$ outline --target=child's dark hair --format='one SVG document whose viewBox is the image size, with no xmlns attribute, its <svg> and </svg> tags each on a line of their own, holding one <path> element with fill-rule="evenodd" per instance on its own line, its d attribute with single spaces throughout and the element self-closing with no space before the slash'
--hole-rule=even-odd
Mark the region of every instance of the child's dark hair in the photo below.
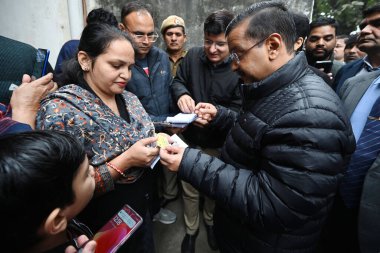
<svg viewBox="0 0 380 253">
<path fill-rule="evenodd" d="M 50 213 L 56 208 L 63 208 L 73 203 L 75 199 L 72 183 L 75 176 L 86 155 L 84 148 L 76 138 L 64 132 L 44 131 L 33 131 L 5 136 L 0 139 L 0 222 L 3 233 L 0 240 L 4 252 L 18 252 L 38 242 L 37 230 L 43 223 Z"/>
<path fill-rule="evenodd" d="M 118 28 L 101 23 L 93 23 L 87 25 L 84 29 L 81 36 L 80 41 L 78 48 L 78 51 L 83 51 L 87 53 L 91 58 L 94 63 L 97 57 L 105 52 L 111 43 L 112 42 L 119 39 L 123 39 L 129 41 L 136 52 L 136 48 L 129 35 Z M 62 73 L 57 80 L 59 87 L 67 84 L 82 84 L 85 82 L 83 76 L 83 71 L 78 61 L 77 55 L 75 57 L 63 63 L 62 68 Z"/>
</svg>

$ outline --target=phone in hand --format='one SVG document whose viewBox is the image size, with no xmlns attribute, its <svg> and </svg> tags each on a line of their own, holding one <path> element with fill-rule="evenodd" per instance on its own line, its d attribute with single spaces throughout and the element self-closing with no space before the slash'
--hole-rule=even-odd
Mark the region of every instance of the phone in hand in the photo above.
<svg viewBox="0 0 380 253">
<path fill-rule="evenodd" d="M 124 207 L 116 214 L 95 234 L 93 240 L 97 241 L 97 245 L 95 253 L 112 253 L 117 251 L 137 229 L 143 222 L 143 218 L 134 210 L 128 205 L 124 205 Z"/>
<path fill-rule="evenodd" d="M 328 73 L 326 74 L 331 73 L 332 68 L 333 64 L 333 61 L 329 60 L 325 61 L 316 61 L 315 65 L 314 67 L 318 69 L 322 69 L 323 67 L 323 72 Z"/>
<path fill-rule="evenodd" d="M 48 67 L 48 61 L 50 53 L 51 52 L 47 49 L 38 48 L 36 54 L 36 62 L 35 62 L 32 75 L 38 79 L 39 78 L 45 75 L 46 75 L 47 65 Z"/>
</svg>

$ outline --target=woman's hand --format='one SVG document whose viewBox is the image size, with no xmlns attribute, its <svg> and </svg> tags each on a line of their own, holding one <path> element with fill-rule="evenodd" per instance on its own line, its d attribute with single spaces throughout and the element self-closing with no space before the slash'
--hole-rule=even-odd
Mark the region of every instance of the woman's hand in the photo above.
<svg viewBox="0 0 380 253">
<path fill-rule="evenodd" d="M 176 172 L 178 171 L 179 165 L 182 159 L 185 148 L 173 146 L 169 146 L 165 148 L 160 150 L 160 162 L 170 170 Z"/>
<path fill-rule="evenodd" d="M 138 141 L 134 144 L 126 151 L 124 152 L 125 156 L 128 160 L 127 165 L 128 169 L 130 167 L 148 167 L 156 156 L 158 156 L 159 152 L 159 148 L 154 145 L 154 141 L 155 143 L 157 141 L 157 137 L 150 137 L 148 138 L 142 139 Z"/>
<path fill-rule="evenodd" d="M 151 137 L 145 138 L 140 140 L 135 143 L 127 150 L 120 155 L 116 157 L 110 161 L 107 161 L 110 163 L 121 171 L 124 172 L 130 168 L 135 167 L 149 167 L 154 159 L 158 156 L 159 152 L 159 148 L 155 144 L 157 137 Z M 108 165 L 110 174 L 113 179 L 117 179 L 120 178 L 120 173 Z"/>
</svg>

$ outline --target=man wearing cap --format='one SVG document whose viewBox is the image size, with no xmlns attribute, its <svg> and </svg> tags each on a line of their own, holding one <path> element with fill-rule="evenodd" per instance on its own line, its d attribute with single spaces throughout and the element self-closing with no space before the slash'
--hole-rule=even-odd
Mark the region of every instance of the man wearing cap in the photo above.
<svg viewBox="0 0 380 253">
<path fill-rule="evenodd" d="M 194 112 L 195 103 L 206 102 L 236 110 L 240 108 L 241 102 L 238 83 L 238 75 L 232 71 L 228 47 L 224 32 L 228 24 L 233 18 L 233 14 L 225 9 L 211 13 L 204 22 L 204 43 L 203 47 L 195 47 L 190 49 L 179 66 L 171 86 L 174 98 L 181 111 L 187 113 Z M 195 242 L 199 231 L 200 215 L 199 207 L 200 199 L 200 194 L 193 186 L 186 182 L 182 181 L 184 206 L 184 217 L 186 228 L 186 234 L 181 245 L 181 253 L 195 253 Z M 219 130 L 192 124 L 182 134 L 190 147 L 194 147 L 201 148 L 203 152 L 216 157 L 220 156 L 220 149 L 224 142 L 226 135 Z M 206 228 L 208 243 L 210 247 L 214 250 L 218 248 L 214 234 L 213 223 L 213 214 L 215 205 L 214 201 L 205 196 L 205 201 L 203 207 L 203 217 Z"/>
<path fill-rule="evenodd" d="M 154 46 L 154 42 L 158 39 L 158 35 L 155 31 L 154 21 L 149 6 L 135 0 L 124 5 L 121 11 L 121 19 L 120 28 L 130 34 L 135 44 L 136 52 L 135 59 L 135 63 L 132 69 L 132 76 L 128 83 L 126 89 L 137 96 L 153 122 L 160 122 L 165 121 L 167 116 L 172 116 L 178 112 L 178 109 L 173 102 L 169 86 L 172 80 L 172 76 L 170 70 L 170 64 L 168 56 L 164 51 Z M 176 214 L 169 210 L 164 208 L 159 208 L 157 190 L 153 198 L 154 205 L 151 208 L 151 214 L 155 214 L 153 218 L 154 221 L 159 221 L 164 224 L 170 224 L 176 222 Z M 161 132 L 165 131 L 170 133 L 171 129 L 156 126 L 156 132 Z M 158 169 L 157 164 L 153 172 L 158 180 Z M 167 170 L 165 167 L 161 169 Z"/>
<path fill-rule="evenodd" d="M 167 49 L 166 50 L 169 56 L 172 74 L 173 78 L 175 75 L 179 64 L 185 56 L 187 52 L 184 47 L 187 39 L 185 29 L 185 24 L 182 18 L 175 15 L 171 15 L 162 22 L 161 28 L 161 32 L 163 36 Z"/>
</svg>

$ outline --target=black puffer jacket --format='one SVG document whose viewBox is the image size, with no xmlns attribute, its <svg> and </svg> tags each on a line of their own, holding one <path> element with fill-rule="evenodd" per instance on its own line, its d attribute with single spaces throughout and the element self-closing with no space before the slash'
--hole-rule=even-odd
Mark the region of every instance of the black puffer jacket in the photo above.
<svg viewBox="0 0 380 253">
<path fill-rule="evenodd" d="M 319 237 L 320 231 L 330 208 L 339 183 L 348 161 L 355 148 L 355 143 L 350 124 L 342 108 L 341 102 L 332 89 L 308 69 L 304 54 L 300 53 L 280 69 L 261 82 L 242 87 L 243 108 L 238 115 L 228 109 L 220 108 L 213 124 L 227 130 L 233 126 L 223 147 L 222 161 L 206 155 L 195 149 L 186 149 L 180 165 L 179 174 L 180 178 L 190 183 L 203 192 L 217 200 L 217 213 L 223 213 L 223 220 L 215 220 L 219 228 L 225 226 L 226 233 L 237 234 L 244 252 L 313 252 Z"/>
</svg>

